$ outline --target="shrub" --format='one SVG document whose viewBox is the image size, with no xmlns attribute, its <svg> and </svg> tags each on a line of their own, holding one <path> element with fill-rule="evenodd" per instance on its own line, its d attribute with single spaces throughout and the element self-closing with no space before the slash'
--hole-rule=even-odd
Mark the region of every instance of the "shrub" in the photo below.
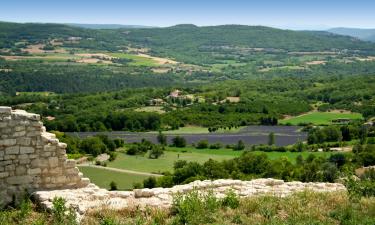
<svg viewBox="0 0 375 225">
<path fill-rule="evenodd" d="M 146 188 L 155 188 L 156 186 L 156 184 L 157 182 L 155 177 L 148 177 L 150 178 L 146 178 L 143 182 L 143 187 Z"/>
<path fill-rule="evenodd" d="M 110 189 L 111 191 L 118 190 L 117 185 L 114 181 L 111 181 L 110 184 Z"/>
<path fill-rule="evenodd" d="M 73 209 L 71 208 L 67 208 L 65 204 L 66 204 L 66 200 L 60 197 L 59 198 L 55 197 L 52 202 L 53 205 L 52 210 L 52 216 L 53 224 L 56 225 L 75 225 L 77 224 L 76 219 L 76 215 Z"/>
<path fill-rule="evenodd" d="M 177 136 L 173 138 L 172 141 L 174 147 L 178 147 L 181 148 L 186 147 L 186 139 L 182 137 L 178 136 Z"/>
<path fill-rule="evenodd" d="M 143 187 L 141 183 L 137 182 L 135 183 L 133 183 L 133 189 L 141 189 Z"/>
<path fill-rule="evenodd" d="M 116 146 L 116 148 L 120 148 L 124 146 L 125 143 L 123 139 L 118 138 L 113 140 Z"/>
<path fill-rule="evenodd" d="M 149 156 L 149 158 L 154 159 L 158 159 L 160 156 L 164 154 L 164 151 L 162 147 L 158 145 L 154 145 L 150 151 Z"/>
<path fill-rule="evenodd" d="M 220 204 L 219 200 L 216 198 L 212 192 L 205 193 L 201 193 L 193 189 L 193 191 L 185 195 L 177 194 L 179 195 L 174 196 L 172 208 L 172 213 L 177 215 L 176 216 L 173 223 L 178 224 L 187 224 L 191 225 L 210 224 L 215 222 L 214 212 L 219 208 Z"/>
<path fill-rule="evenodd" d="M 157 139 L 159 143 L 159 144 L 163 145 L 167 145 L 167 139 L 166 135 L 164 135 L 160 130 L 157 137 Z"/>
<path fill-rule="evenodd" d="M 233 147 L 233 150 L 240 151 L 240 150 L 244 150 L 245 149 L 245 145 L 243 141 L 241 140 L 239 140 L 237 144 Z"/>
<path fill-rule="evenodd" d="M 222 147 L 221 143 L 214 143 L 216 144 L 212 144 L 208 147 L 211 149 L 220 149 Z"/>
<path fill-rule="evenodd" d="M 238 208 L 240 203 L 239 198 L 233 191 L 228 191 L 230 192 L 227 192 L 225 197 L 222 200 L 222 206 L 232 208 L 230 209 L 234 209 Z"/>
<path fill-rule="evenodd" d="M 208 147 L 208 141 L 206 140 L 202 140 L 198 142 L 196 146 L 197 149 L 207 149 Z"/>
</svg>

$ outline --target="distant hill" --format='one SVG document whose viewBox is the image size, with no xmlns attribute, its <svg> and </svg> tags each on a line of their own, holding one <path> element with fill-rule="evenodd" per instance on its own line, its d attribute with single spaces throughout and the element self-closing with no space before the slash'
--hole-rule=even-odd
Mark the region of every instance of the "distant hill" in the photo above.
<svg viewBox="0 0 375 225">
<path fill-rule="evenodd" d="M 179 61 L 185 61 L 195 63 L 199 62 L 212 63 L 212 59 L 215 53 L 229 52 L 234 50 L 239 51 L 239 48 L 256 48 L 273 49 L 287 51 L 319 51 L 342 50 L 346 49 L 350 50 L 375 51 L 375 44 L 367 43 L 350 37 L 334 34 L 327 32 L 298 31 L 284 30 L 274 28 L 259 26 L 229 25 L 201 27 L 187 24 L 164 28 L 140 29 L 127 30 L 122 32 L 127 40 L 136 44 L 150 48 L 157 54 L 168 56 L 175 58 Z"/>
<path fill-rule="evenodd" d="M 327 31 L 336 34 L 350 36 L 355 37 L 361 40 L 375 42 L 375 29 L 367 29 L 349 28 L 332 28 Z"/>
<path fill-rule="evenodd" d="M 58 24 L 26 23 L 12 23 L 0 22 L 0 48 L 13 48 L 16 43 L 26 40 L 30 43 L 44 43 L 47 39 L 77 37 L 81 38 L 80 43 L 65 43 L 64 47 L 70 47 L 101 50 L 116 51 L 130 44 L 137 47 L 145 47 L 151 49 L 151 54 L 174 58 L 178 61 L 197 64 L 208 64 L 239 57 L 245 52 L 252 48 L 263 49 L 268 52 L 275 53 L 285 53 L 293 51 L 303 52 L 316 51 L 349 50 L 359 50 L 364 53 L 375 54 L 375 44 L 362 41 L 358 39 L 322 31 L 292 31 L 260 26 L 228 25 L 200 27 L 189 24 L 185 24 L 164 28 L 138 28 L 130 27 L 114 29 L 109 29 L 110 24 L 106 29 L 89 29 L 70 25 Z"/>
<path fill-rule="evenodd" d="M 131 29 L 136 28 L 154 28 L 151 26 L 135 25 L 131 25 L 113 24 L 89 24 L 71 23 L 70 23 L 65 24 L 71 26 L 75 27 L 78 27 L 92 29 L 112 29 L 127 28 Z"/>
</svg>

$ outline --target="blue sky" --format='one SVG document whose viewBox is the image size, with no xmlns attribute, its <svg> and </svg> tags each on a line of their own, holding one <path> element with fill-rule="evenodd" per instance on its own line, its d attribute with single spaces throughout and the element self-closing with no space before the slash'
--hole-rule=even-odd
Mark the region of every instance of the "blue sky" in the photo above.
<svg viewBox="0 0 375 225">
<path fill-rule="evenodd" d="M 343 26 L 348 27 L 375 28 L 375 0 L 354 0 L 350 1 L 342 0 L 313 0 L 309 1 L 299 0 L 260 0 L 256 1 L 250 0 L 232 0 L 228 1 L 216 0 L 191 0 L 187 1 L 175 0 L 134 0 L 130 1 L 110 0 L 101 1 L 97 0 L 2 0 L 0 4 L 0 20 L 4 21 L 25 22 L 48 22 L 71 23 L 120 24 L 160 26 L 169 26 L 184 23 L 190 23 L 198 25 L 240 24 L 251 25 L 261 25 L 290 28 L 310 29 Z"/>
</svg>

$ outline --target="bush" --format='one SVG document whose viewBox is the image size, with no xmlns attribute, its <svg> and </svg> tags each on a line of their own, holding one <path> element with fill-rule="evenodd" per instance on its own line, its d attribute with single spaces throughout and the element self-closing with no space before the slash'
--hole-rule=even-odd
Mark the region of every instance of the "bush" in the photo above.
<svg viewBox="0 0 375 225">
<path fill-rule="evenodd" d="M 150 151 L 149 156 L 149 158 L 154 159 L 158 159 L 160 156 L 164 154 L 164 151 L 162 147 L 158 145 L 154 145 Z"/>
<path fill-rule="evenodd" d="M 141 183 L 137 182 L 135 183 L 133 183 L 133 189 L 141 189 L 143 187 Z"/>
<path fill-rule="evenodd" d="M 216 144 L 212 144 L 208 147 L 211 149 L 221 149 L 222 146 L 221 143 L 214 143 Z"/>
<path fill-rule="evenodd" d="M 237 144 L 233 147 L 233 150 L 237 151 L 244 150 L 245 149 L 245 145 L 243 141 L 241 140 L 239 140 Z"/>
<path fill-rule="evenodd" d="M 112 181 L 109 186 L 110 186 L 110 189 L 111 191 L 118 190 L 117 185 L 114 181 Z"/>
<path fill-rule="evenodd" d="M 155 188 L 156 186 L 156 184 L 157 182 L 155 177 L 148 177 L 150 178 L 146 178 L 143 182 L 143 187 L 146 188 Z"/>
<path fill-rule="evenodd" d="M 174 137 L 172 140 L 172 144 L 173 142 L 172 146 L 181 148 L 186 147 L 186 139 L 182 137 L 178 136 Z"/>
<path fill-rule="evenodd" d="M 196 146 L 197 149 L 207 149 L 208 147 L 208 141 L 206 140 L 202 140 L 198 142 Z"/>
<path fill-rule="evenodd" d="M 123 139 L 120 139 L 118 138 L 113 140 L 116 146 L 116 148 L 120 148 L 124 146 L 124 144 L 125 144 Z"/>
<path fill-rule="evenodd" d="M 233 191 L 228 191 L 230 192 L 227 192 L 225 197 L 222 200 L 222 206 L 232 208 L 230 209 L 234 209 L 238 208 L 240 203 L 239 198 Z"/>
<path fill-rule="evenodd" d="M 71 208 L 67 208 L 65 199 L 64 199 L 60 197 L 59 198 L 55 197 L 52 202 L 53 206 L 52 211 L 52 216 L 53 224 L 56 225 L 75 225 L 77 224 L 76 219 L 76 215 L 73 209 Z"/>
<path fill-rule="evenodd" d="M 180 194 L 175 196 L 173 200 L 172 213 L 177 215 L 176 216 L 173 224 L 187 224 L 192 225 L 211 224 L 215 222 L 215 218 L 214 214 L 216 210 L 220 208 L 220 203 L 218 199 L 214 195 L 212 192 L 205 193 L 201 193 L 195 190 L 185 195 Z"/>
</svg>

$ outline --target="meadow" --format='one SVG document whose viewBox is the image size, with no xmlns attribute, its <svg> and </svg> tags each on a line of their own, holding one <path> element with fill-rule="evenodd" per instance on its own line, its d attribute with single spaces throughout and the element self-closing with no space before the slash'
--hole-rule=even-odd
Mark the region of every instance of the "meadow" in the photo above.
<svg viewBox="0 0 375 225">
<path fill-rule="evenodd" d="M 134 183 L 138 183 L 143 181 L 143 180 L 149 176 L 147 176 L 135 174 L 131 174 L 122 172 L 110 171 L 109 170 L 92 167 L 84 166 L 80 166 L 79 169 L 84 175 L 85 177 L 89 178 L 91 182 L 102 188 L 109 189 L 110 186 L 109 186 L 112 181 L 116 183 L 119 190 L 125 190 L 132 189 Z"/>
<path fill-rule="evenodd" d="M 160 65 L 156 62 L 156 61 L 146 57 L 124 53 L 110 53 L 109 55 L 113 57 L 116 57 L 122 59 L 128 59 L 133 61 L 128 64 L 135 66 L 142 66 L 155 67 Z"/>
<path fill-rule="evenodd" d="M 279 121 L 280 124 L 288 124 L 295 125 L 311 123 L 315 125 L 327 125 L 332 124 L 332 120 L 339 119 L 349 119 L 354 120 L 359 119 L 363 119 L 362 115 L 359 113 L 350 113 L 344 112 L 346 113 L 334 112 L 313 112 L 309 113 L 294 117 L 286 119 Z"/>
<path fill-rule="evenodd" d="M 228 149 L 220 149 L 216 150 L 208 149 L 196 149 L 192 147 L 178 148 L 168 147 L 167 149 L 161 157 L 157 159 L 149 159 L 147 155 L 143 156 L 131 156 L 124 153 L 119 153 L 119 154 L 115 161 L 108 163 L 108 167 L 138 171 L 143 172 L 157 173 L 161 173 L 167 171 L 172 172 L 173 168 L 174 162 L 178 160 L 184 160 L 194 162 L 203 163 L 210 159 L 213 159 L 219 161 L 231 159 L 240 156 L 244 151 L 235 151 Z M 309 154 L 313 154 L 317 156 L 328 156 L 332 153 L 322 152 L 256 152 L 254 153 L 259 154 L 263 153 L 267 154 L 270 159 L 276 159 L 282 157 L 287 157 L 290 161 L 294 163 L 298 155 L 302 155 L 305 159 Z"/>
</svg>

